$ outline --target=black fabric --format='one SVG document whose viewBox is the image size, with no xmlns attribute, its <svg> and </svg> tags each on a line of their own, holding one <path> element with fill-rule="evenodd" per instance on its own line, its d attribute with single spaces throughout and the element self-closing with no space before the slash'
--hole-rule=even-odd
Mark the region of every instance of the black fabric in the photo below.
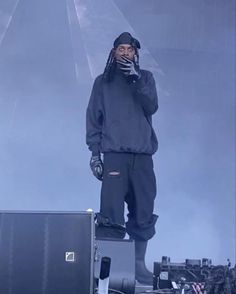
<svg viewBox="0 0 236 294">
<path fill-rule="evenodd" d="M 125 232 L 124 227 L 125 223 L 124 214 L 124 203 L 127 202 L 128 212 L 128 220 L 126 224 L 126 231 L 132 239 L 139 240 L 149 240 L 155 233 L 155 224 L 158 217 L 153 213 L 154 205 L 154 200 L 156 196 L 156 181 L 153 169 L 153 161 L 151 155 L 122 153 L 104 153 L 104 173 L 101 194 L 100 221 L 98 218 L 98 228 L 96 232 L 97 237 L 110 237 L 123 238 Z"/>
<path fill-rule="evenodd" d="M 140 43 L 138 40 L 133 37 L 132 36 L 131 34 L 127 32 L 124 32 L 118 36 L 115 40 L 113 45 L 115 49 L 116 48 L 120 45 L 123 44 L 128 44 L 135 48 L 139 49 L 141 48 Z"/>
<path fill-rule="evenodd" d="M 154 154 L 158 148 L 158 144 L 156 136 L 152 126 L 152 121 L 151 117 L 156 111 L 158 107 L 158 101 L 155 83 L 152 73 L 145 70 L 141 70 L 141 77 L 136 83 L 128 84 L 122 73 L 117 69 L 114 79 L 109 83 L 104 82 L 101 75 L 97 77 L 94 83 L 87 110 L 86 119 L 86 141 L 90 150 L 94 153 L 103 152 L 128 152 L 150 154 Z"/>
</svg>

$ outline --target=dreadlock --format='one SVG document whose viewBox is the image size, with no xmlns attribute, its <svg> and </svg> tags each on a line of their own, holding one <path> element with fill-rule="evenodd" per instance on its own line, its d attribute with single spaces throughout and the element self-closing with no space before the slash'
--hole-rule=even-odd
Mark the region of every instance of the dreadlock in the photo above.
<svg viewBox="0 0 236 294">
<path fill-rule="evenodd" d="M 106 63 L 106 64 L 103 74 L 103 79 L 105 82 L 109 82 L 113 79 L 116 67 L 115 54 L 115 50 L 113 49 L 115 48 L 111 49 L 108 59 Z"/>
</svg>

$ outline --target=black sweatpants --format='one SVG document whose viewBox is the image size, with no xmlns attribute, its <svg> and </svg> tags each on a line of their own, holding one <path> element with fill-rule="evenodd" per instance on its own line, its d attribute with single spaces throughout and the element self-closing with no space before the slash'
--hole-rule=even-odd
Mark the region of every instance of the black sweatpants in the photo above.
<svg viewBox="0 0 236 294">
<path fill-rule="evenodd" d="M 137 240 L 149 240 L 155 233 L 155 224 L 157 219 L 157 215 L 153 214 L 154 204 L 154 200 L 156 196 L 156 181 L 153 166 L 152 156 L 144 154 L 124 153 L 104 153 L 104 173 L 101 192 L 100 212 L 97 217 L 96 237 L 124 238 L 126 232 L 129 234 L 130 238 Z M 128 211 L 128 220 L 125 227 L 124 210 L 125 201 L 127 203 Z"/>
</svg>

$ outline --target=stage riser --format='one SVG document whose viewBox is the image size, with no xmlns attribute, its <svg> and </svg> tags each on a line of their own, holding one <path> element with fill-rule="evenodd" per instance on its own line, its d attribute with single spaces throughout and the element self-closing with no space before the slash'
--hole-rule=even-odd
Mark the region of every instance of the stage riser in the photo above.
<svg viewBox="0 0 236 294">
<path fill-rule="evenodd" d="M 94 239 L 93 218 L 92 214 L 88 213 L 10 213 L 2 212 L 0 215 L 0 293 L 9 294 L 93 294 L 93 275 Z M 66 259 L 66 252 L 72 252 L 72 254 L 68 254 Z M 74 261 L 69 259 L 74 256 Z"/>
</svg>

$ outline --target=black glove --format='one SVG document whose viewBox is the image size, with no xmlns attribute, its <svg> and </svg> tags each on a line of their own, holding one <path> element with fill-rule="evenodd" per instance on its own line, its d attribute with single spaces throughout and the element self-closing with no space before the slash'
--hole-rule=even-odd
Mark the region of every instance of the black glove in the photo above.
<svg viewBox="0 0 236 294">
<path fill-rule="evenodd" d="M 138 65 L 136 60 L 134 60 L 134 61 L 122 56 L 122 61 L 117 59 L 116 61 L 119 65 L 119 67 L 127 78 L 131 79 L 135 81 L 139 79 L 141 77 L 141 73 L 139 65 Z"/>
<path fill-rule="evenodd" d="M 100 155 L 95 155 L 97 156 L 92 156 L 90 160 L 90 167 L 92 171 L 94 176 L 99 180 L 102 181 L 103 177 L 103 163 L 101 159 Z"/>
</svg>

